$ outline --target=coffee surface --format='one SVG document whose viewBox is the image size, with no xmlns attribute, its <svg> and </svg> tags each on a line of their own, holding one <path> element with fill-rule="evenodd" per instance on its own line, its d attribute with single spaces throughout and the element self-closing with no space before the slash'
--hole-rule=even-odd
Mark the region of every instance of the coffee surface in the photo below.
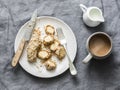
<svg viewBox="0 0 120 90">
<path fill-rule="evenodd" d="M 89 46 L 91 53 L 95 55 L 96 56 L 104 56 L 108 54 L 111 47 L 111 43 L 108 37 L 102 34 L 98 34 L 94 36 L 90 39 L 89 44 Z"/>
</svg>

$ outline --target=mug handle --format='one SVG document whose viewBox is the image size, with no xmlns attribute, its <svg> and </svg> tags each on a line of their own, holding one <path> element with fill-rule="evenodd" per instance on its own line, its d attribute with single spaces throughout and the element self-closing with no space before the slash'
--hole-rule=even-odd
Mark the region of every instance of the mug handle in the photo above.
<svg viewBox="0 0 120 90">
<path fill-rule="evenodd" d="M 82 11 L 85 12 L 87 11 L 87 7 L 85 5 L 81 4 L 79 5 Z"/>
<path fill-rule="evenodd" d="M 91 53 L 89 53 L 86 58 L 82 61 L 84 64 L 88 63 L 92 58 L 92 57 Z"/>
</svg>

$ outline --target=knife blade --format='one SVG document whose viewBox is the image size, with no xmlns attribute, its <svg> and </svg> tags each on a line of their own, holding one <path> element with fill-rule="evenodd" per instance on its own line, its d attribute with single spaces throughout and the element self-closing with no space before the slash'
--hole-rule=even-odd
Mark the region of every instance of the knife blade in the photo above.
<svg viewBox="0 0 120 90">
<path fill-rule="evenodd" d="M 37 16 L 37 8 L 33 13 L 30 20 L 25 28 L 23 28 L 25 31 L 23 36 L 20 42 L 16 52 L 13 58 L 11 63 L 12 67 L 15 67 L 17 64 L 21 56 L 25 45 L 27 41 L 29 41 L 31 37 L 33 31 L 36 24 Z"/>
<path fill-rule="evenodd" d="M 33 31 L 36 24 L 37 14 L 37 9 L 36 9 L 33 14 L 25 30 L 24 37 L 26 40 L 27 41 L 29 41 L 31 37 L 32 33 L 32 31 Z"/>
</svg>

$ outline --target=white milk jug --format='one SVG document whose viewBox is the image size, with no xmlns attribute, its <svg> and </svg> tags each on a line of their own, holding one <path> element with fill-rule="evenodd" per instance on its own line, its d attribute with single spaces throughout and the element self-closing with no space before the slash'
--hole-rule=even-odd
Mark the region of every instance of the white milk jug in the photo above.
<svg viewBox="0 0 120 90">
<path fill-rule="evenodd" d="M 99 25 L 100 23 L 105 21 L 103 15 L 102 16 L 102 11 L 97 7 L 91 7 L 87 8 L 85 5 L 81 4 L 80 3 L 80 7 L 83 12 L 83 19 L 84 23 L 90 27 L 94 27 Z"/>
</svg>

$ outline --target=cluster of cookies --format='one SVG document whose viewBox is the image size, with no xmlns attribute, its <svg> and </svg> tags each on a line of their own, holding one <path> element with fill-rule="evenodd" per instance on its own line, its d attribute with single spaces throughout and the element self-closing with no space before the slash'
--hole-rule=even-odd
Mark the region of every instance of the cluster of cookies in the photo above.
<svg viewBox="0 0 120 90">
<path fill-rule="evenodd" d="M 45 28 L 46 37 L 45 35 L 44 38 L 42 40 L 37 38 L 38 37 L 40 31 L 38 30 L 37 29 L 37 34 L 38 35 L 33 35 L 36 33 L 34 33 L 36 30 L 34 30 L 33 34 L 31 39 L 28 45 L 27 50 L 28 61 L 31 62 L 35 62 L 37 57 L 42 61 L 44 61 L 44 64 L 47 70 L 52 70 L 56 68 L 56 66 L 57 66 L 55 61 L 51 59 L 53 58 L 50 58 L 54 55 L 57 56 L 58 59 L 61 60 L 65 57 L 66 53 L 64 46 L 61 45 L 60 42 L 55 34 L 55 28 L 53 26 L 49 25 L 48 24 Z M 34 39 L 34 36 L 36 37 L 36 39 Z M 40 39 L 40 36 L 39 37 Z"/>
</svg>

